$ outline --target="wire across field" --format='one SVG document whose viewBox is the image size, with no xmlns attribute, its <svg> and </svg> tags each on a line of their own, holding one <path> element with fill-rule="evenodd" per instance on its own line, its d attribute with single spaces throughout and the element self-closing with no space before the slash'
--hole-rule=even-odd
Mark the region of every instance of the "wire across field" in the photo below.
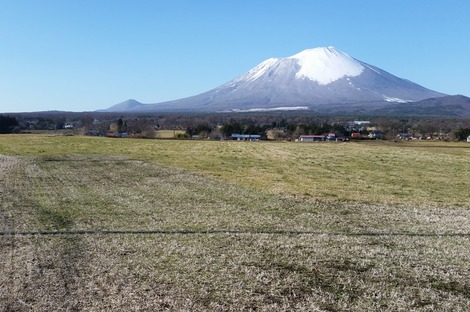
<svg viewBox="0 0 470 312">
<path fill-rule="evenodd" d="M 320 197 L 288 191 L 284 193 L 262 185 L 262 177 L 246 182 L 240 173 L 215 175 L 206 164 L 197 170 L 175 165 L 178 160 L 154 160 L 121 152 L 87 152 L 70 144 L 68 153 L 54 153 L 55 146 L 45 155 L 0 156 L 0 305 L 6 310 L 112 310 L 317 311 L 409 310 L 422 311 L 468 310 L 470 306 L 470 209 L 465 199 L 454 198 L 448 201 L 439 192 L 433 199 L 419 203 L 405 200 L 408 195 L 378 196 L 373 201 L 333 200 L 330 196 Z M 449 152 L 445 150 L 437 155 L 451 155 L 445 162 L 454 173 L 468 167 L 468 153 L 455 149 Z M 278 148 L 277 158 L 290 153 L 290 145 L 259 146 L 261 152 Z M 439 171 L 432 161 L 432 151 L 421 155 L 430 159 L 431 177 L 436 184 L 443 178 L 433 174 Z M 288 164 L 280 162 L 268 170 L 288 173 Z M 244 145 L 255 163 L 257 145 Z M 451 183 L 467 189 L 469 181 L 461 179 Z M 194 142 L 193 150 L 198 149 L 202 154 L 207 145 Z M 243 145 L 224 145 L 224 149 L 238 150 Z M 327 171 L 322 167 L 319 178 L 326 182 Z M 171 142 L 165 141 L 166 154 L 178 155 L 169 150 Z M 391 152 L 406 155 L 405 148 Z M 70 142 L 86 144 L 93 141 L 75 141 Z M 396 174 L 400 171 L 389 168 L 389 173 Z M 29 141 L 32 150 L 40 148 Z M 103 145 L 117 140 L 103 140 Z M 339 185 L 340 181 L 331 181 L 331 185 Z M 392 160 L 383 159 L 391 167 Z M 387 154 L 380 150 L 380 158 Z M 306 171 L 314 172 L 314 165 Z"/>
<path fill-rule="evenodd" d="M 72 231 L 44 231 L 22 232 L 0 232 L 0 236 L 36 236 L 59 235 L 63 236 L 68 235 L 180 235 L 203 234 L 220 234 L 224 235 L 239 234 L 259 234 L 282 235 L 286 235 L 337 236 L 409 236 L 432 237 L 469 237 L 470 233 L 390 233 L 378 232 L 374 233 L 368 232 L 351 233 L 331 232 L 294 231 L 251 231 L 229 230 L 202 230 L 198 231 L 192 230 L 127 230 L 74 230 Z"/>
</svg>

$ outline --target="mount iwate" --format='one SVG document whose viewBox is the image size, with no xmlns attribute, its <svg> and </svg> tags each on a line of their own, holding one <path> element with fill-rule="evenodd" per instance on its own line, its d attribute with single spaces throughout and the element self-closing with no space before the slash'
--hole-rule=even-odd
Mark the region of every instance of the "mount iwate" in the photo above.
<svg viewBox="0 0 470 312">
<path fill-rule="evenodd" d="M 358 60 L 332 47 L 322 47 L 305 50 L 292 56 L 283 58 L 271 58 L 261 63 L 244 74 L 214 89 L 201 94 L 177 100 L 153 104 L 143 104 L 133 100 L 129 100 L 102 111 L 111 112 L 234 112 L 284 110 L 308 110 L 328 112 L 341 111 L 370 111 L 400 103 L 407 103 L 445 96 L 444 94 L 431 90 L 405 79 L 399 78 L 381 69 Z"/>
</svg>

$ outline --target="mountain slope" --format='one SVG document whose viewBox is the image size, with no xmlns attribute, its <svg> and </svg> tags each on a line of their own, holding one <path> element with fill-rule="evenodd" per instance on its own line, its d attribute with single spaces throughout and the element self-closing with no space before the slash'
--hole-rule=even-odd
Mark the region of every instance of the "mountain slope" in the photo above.
<svg viewBox="0 0 470 312">
<path fill-rule="evenodd" d="M 452 96 L 447 96 L 427 99 L 416 102 L 404 104 L 398 104 L 380 108 L 373 112 L 375 114 L 383 115 L 406 116 L 435 116 L 444 117 L 442 116 L 451 117 L 470 117 L 470 98 L 462 95 L 456 95 Z"/>
<path fill-rule="evenodd" d="M 381 105 L 392 102 L 408 102 L 443 96 L 443 94 L 427 89 L 410 81 L 399 78 L 381 69 L 355 59 L 333 47 L 325 47 L 305 50 L 292 56 L 284 58 L 271 58 L 263 62 L 239 77 L 230 81 L 223 85 L 207 92 L 187 98 L 155 104 L 140 106 L 136 106 L 133 110 L 152 112 L 153 111 L 243 111 L 286 108 L 320 109 L 340 105 L 357 105 L 368 106 Z M 114 111 L 123 107 L 110 107 L 107 111 Z"/>
</svg>

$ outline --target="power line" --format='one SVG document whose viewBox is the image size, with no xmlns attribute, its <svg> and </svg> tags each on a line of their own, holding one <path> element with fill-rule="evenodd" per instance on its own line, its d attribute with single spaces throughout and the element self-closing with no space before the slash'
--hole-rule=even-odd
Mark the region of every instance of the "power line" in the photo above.
<svg viewBox="0 0 470 312">
<path fill-rule="evenodd" d="M 78 230 L 56 231 L 14 231 L 0 232 L 0 236 L 4 237 L 21 236 L 56 236 L 79 235 L 188 235 L 211 234 L 224 234 L 228 235 L 245 234 L 255 235 L 257 234 L 280 235 L 301 235 L 324 236 L 399 236 L 422 237 L 470 237 L 470 233 L 420 233 L 398 232 L 327 232 L 305 231 L 277 230 L 263 230 L 259 231 L 255 230 L 226 230 L 220 229 L 222 230 Z"/>
</svg>

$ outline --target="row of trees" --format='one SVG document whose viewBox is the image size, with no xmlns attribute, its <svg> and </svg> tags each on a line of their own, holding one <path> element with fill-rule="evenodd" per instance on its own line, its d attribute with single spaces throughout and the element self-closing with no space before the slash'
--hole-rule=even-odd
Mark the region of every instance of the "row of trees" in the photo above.
<svg viewBox="0 0 470 312">
<path fill-rule="evenodd" d="M 312 123 L 308 124 L 302 123 L 275 123 L 268 125 L 257 125 L 250 121 L 245 123 L 237 121 L 230 121 L 220 126 L 211 126 L 207 124 L 202 124 L 187 128 L 185 137 L 197 136 L 206 138 L 228 137 L 232 134 L 236 133 L 241 134 L 260 134 L 263 138 L 292 140 L 296 139 L 301 135 L 334 133 L 336 136 L 350 137 L 352 132 L 359 132 L 364 135 L 369 134 L 368 126 L 351 127 L 343 122 L 319 123 L 320 124 Z M 470 128 L 460 128 L 455 130 L 447 125 L 434 125 L 428 124 L 422 127 L 413 127 L 412 125 L 398 121 L 394 123 L 388 120 L 386 125 L 384 121 L 377 123 L 371 122 L 369 126 L 374 129 L 382 131 L 387 139 L 393 139 L 404 134 L 416 137 L 422 137 L 434 139 L 457 140 L 466 140 L 470 133 Z"/>
<path fill-rule="evenodd" d="M 19 124 L 17 119 L 14 117 L 10 116 L 6 116 L 0 115 L 0 134 L 10 133 L 17 132 L 20 130 L 18 127 Z"/>
<path fill-rule="evenodd" d="M 391 117 L 343 116 L 318 116 L 301 113 L 290 112 L 219 114 L 150 114 L 146 115 L 98 113 L 71 113 L 51 112 L 49 113 L 33 113 L 13 114 L 9 116 L 2 116 L 2 132 L 41 130 L 57 130 L 72 125 L 76 133 L 85 133 L 89 131 L 105 134 L 110 131 L 125 132 L 138 137 L 155 137 L 155 129 L 187 130 L 184 137 L 198 136 L 215 138 L 225 136 L 229 136 L 233 133 L 248 134 L 265 134 L 270 131 L 276 133 L 275 138 L 284 139 L 294 139 L 303 134 L 319 134 L 333 132 L 347 136 L 351 130 L 344 126 L 348 121 L 357 120 L 369 120 L 379 130 L 383 131 L 389 139 L 402 132 L 414 135 L 422 135 L 436 137 L 444 135 L 452 139 L 466 139 L 466 129 L 470 129 L 470 119 L 407 117 L 395 118 Z"/>
<path fill-rule="evenodd" d="M 470 137 L 470 128 L 459 128 L 455 133 L 456 139 L 460 140 L 458 141 L 463 141 Z"/>
<path fill-rule="evenodd" d="M 251 121 L 246 124 L 238 121 L 230 121 L 222 125 L 216 126 L 210 126 L 207 124 L 201 124 L 194 127 L 187 127 L 185 138 L 196 136 L 206 138 L 210 138 L 229 137 L 233 134 L 253 134 L 261 135 L 261 139 L 282 139 L 293 140 L 304 134 L 312 134 L 335 133 L 336 135 L 346 137 L 350 135 L 351 131 L 347 130 L 342 124 L 315 124 L 273 123 L 269 125 L 256 125 Z"/>
</svg>

